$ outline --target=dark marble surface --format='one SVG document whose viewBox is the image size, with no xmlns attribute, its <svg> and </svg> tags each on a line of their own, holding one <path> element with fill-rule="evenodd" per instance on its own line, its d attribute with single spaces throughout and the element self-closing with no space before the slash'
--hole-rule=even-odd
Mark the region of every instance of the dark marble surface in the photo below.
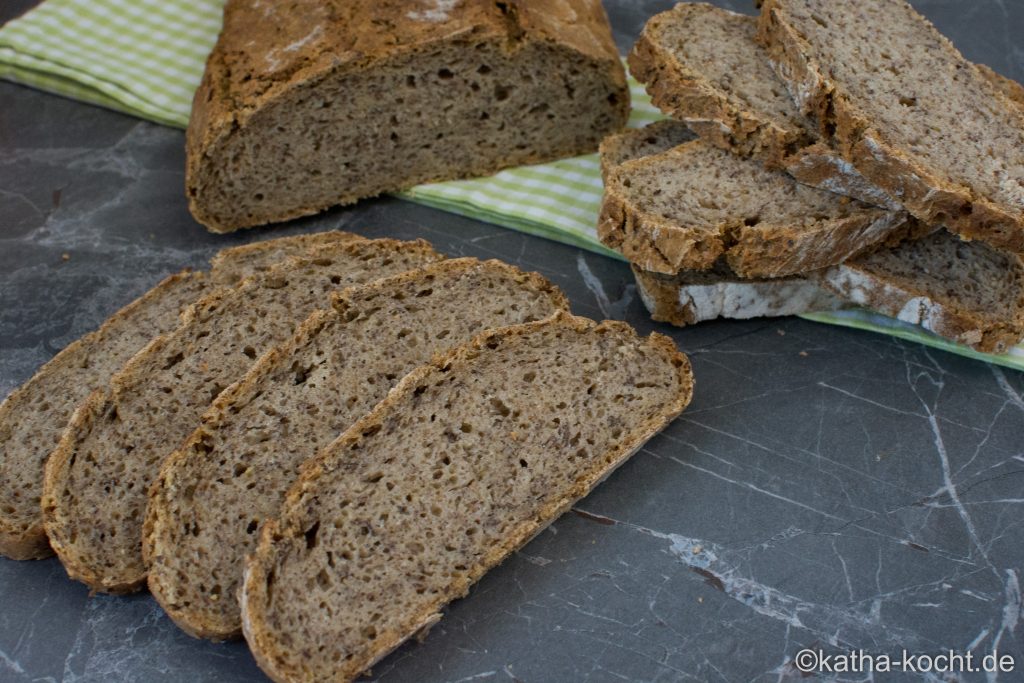
<svg viewBox="0 0 1024 683">
<path fill-rule="evenodd" d="M 878 335 L 788 319 L 713 323 L 676 331 L 648 322 L 624 263 L 388 198 L 276 228 L 225 236 L 209 235 L 189 217 L 182 192 L 183 133 L 8 84 L 0 84 L 0 396 L 5 395 L 62 347 L 173 270 L 202 264 L 217 248 L 261 237 L 340 227 L 369 236 L 426 237 L 447 254 L 502 258 L 548 276 L 567 291 L 578 314 L 626 319 L 642 330 L 668 331 L 693 360 L 698 388 L 691 408 L 568 515 L 483 579 L 420 644 L 406 645 L 372 672 L 381 681 L 770 681 L 801 678 L 791 660 L 803 646 L 891 654 L 974 650 L 978 658 L 994 649 L 1016 656 L 1018 669 L 1002 676 L 876 675 L 877 680 L 1024 680 L 1024 630 L 1020 586 L 1024 557 L 1024 375 Z M 243 643 L 209 644 L 179 632 L 147 595 L 122 598 L 94 596 L 67 578 L 57 560 L 17 563 L 0 559 L 0 681 L 236 681 L 262 679 Z M 933 0 L 916 3 L 967 55 L 1013 77 L 1024 78 L 1024 4 L 1018 0 Z M 667 2 L 609 2 L 620 48 L 626 50 L 647 17 Z M 0 3 L 0 20 L 32 3 Z M 823 676 L 825 680 L 873 680 L 865 674 Z"/>
</svg>

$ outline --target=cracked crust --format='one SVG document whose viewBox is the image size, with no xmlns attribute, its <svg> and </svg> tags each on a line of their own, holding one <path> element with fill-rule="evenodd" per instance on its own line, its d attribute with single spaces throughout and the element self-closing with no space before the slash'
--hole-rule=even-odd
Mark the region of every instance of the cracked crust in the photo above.
<svg viewBox="0 0 1024 683">
<path fill-rule="evenodd" d="M 244 633 L 260 667 L 275 681 L 351 680 L 421 630 L 437 621 L 445 604 L 464 595 L 484 573 L 527 542 L 596 486 L 685 408 L 692 396 L 693 382 L 689 361 L 666 336 L 655 334 L 641 340 L 627 324 L 613 321 L 596 322 L 562 313 L 546 321 L 486 332 L 466 345 L 441 356 L 406 376 L 384 401 L 354 425 L 305 467 L 300 479 L 289 492 L 279 520 L 264 527 L 258 549 L 247 563 L 241 599 Z M 609 452 L 588 459 L 572 481 L 556 486 L 509 530 L 503 530 L 501 538 L 467 566 L 453 570 L 451 578 L 440 592 L 413 599 L 416 605 L 400 616 L 400 626 L 374 632 L 372 641 L 363 641 L 360 650 L 326 670 L 305 659 L 304 666 L 295 661 L 296 648 L 281 641 L 275 628 L 276 616 L 266 610 L 279 565 L 289 562 L 299 548 L 309 548 L 305 517 L 316 515 L 318 494 L 326 501 L 334 497 L 316 489 L 323 482 L 331 485 L 330 473 L 352 470 L 351 454 L 359 450 L 378 433 L 386 433 L 390 419 L 413 409 L 420 393 L 473 369 L 474 360 L 527 341 L 532 335 L 560 329 L 563 334 L 595 334 L 619 337 L 624 347 L 646 347 L 676 374 L 672 399 L 664 403 L 656 414 L 634 423 Z"/>
<path fill-rule="evenodd" d="M 1024 252 L 1024 202 L 1012 203 L 989 192 L 972 188 L 971 183 L 979 182 L 964 165 L 943 170 L 930 163 L 899 140 L 893 129 L 876 126 L 877 112 L 854 96 L 848 87 L 827 68 L 827 61 L 844 47 L 841 40 L 824 45 L 822 35 L 829 23 L 820 17 L 811 22 L 807 0 L 765 0 L 759 22 L 758 39 L 767 49 L 778 74 L 787 82 L 801 110 L 815 120 L 822 134 L 858 171 L 925 223 L 945 225 L 966 239 L 977 239 L 1014 253 Z M 1024 128 L 1024 115 L 1008 98 L 927 21 L 901 0 L 873 0 L 863 3 L 837 3 L 829 6 L 829 12 L 877 10 L 894 27 L 899 25 L 906 49 L 913 51 L 916 39 L 936 62 L 935 79 L 927 84 L 928 91 L 941 89 L 940 97 L 962 101 L 967 108 L 983 106 L 975 101 L 984 98 L 994 135 L 1009 134 L 1008 139 L 1020 139 Z M 916 95 L 906 100 L 906 106 L 916 106 L 919 82 L 896 71 L 898 83 Z M 1007 175 L 1005 184 L 1021 183 L 1022 179 Z M 1023 144 L 1010 144 L 1010 149 L 1018 153 Z M 870 21 L 857 15 L 850 22 Z M 876 68 L 887 69 L 889 63 L 879 62 Z M 907 47 L 906 34 L 915 36 Z"/>
</svg>

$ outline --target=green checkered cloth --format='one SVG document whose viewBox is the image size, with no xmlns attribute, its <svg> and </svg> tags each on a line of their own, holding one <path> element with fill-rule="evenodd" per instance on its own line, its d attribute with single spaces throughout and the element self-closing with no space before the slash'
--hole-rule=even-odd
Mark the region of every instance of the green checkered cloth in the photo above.
<svg viewBox="0 0 1024 683">
<path fill-rule="evenodd" d="M 212 49 L 221 26 L 222 0 L 45 0 L 36 8 L 0 28 L 0 78 L 182 128 L 187 125 L 193 92 L 199 83 L 207 54 Z M 602 191 L 597 155 L 588 155 L 545 164 L 506 170 L 491 177 L 418 186 L 400 195 L 412 201 L 620 258 L 598 242 L 595 229 Z M 1024 370 L 1024 345 L 1003 356 L 981 354 L 930 334 L 920 328 L 867 311 L 853 310 L 807 315 L 807 319 L 888 334 L 986 361 Z M 629 125 L 636 128 L 662 117 L 637 82 L 630 80 L 633 110 Z"/>
</svg>

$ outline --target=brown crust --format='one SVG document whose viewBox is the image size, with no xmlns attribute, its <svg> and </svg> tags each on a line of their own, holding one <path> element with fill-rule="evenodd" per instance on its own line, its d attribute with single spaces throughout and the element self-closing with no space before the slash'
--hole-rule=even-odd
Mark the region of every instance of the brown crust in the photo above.
<svg viewBox="0 0 1024 683">
<path fill-rule="evenodd" d="M 693 379 L 689 361 L 667 336 L 652 334 L 645 342 L 665 355 L 679 370 L 680 394 L 676 402 L 665 406 L 663 412 L 637 428 L 632 439 L 625 440 L 621 448 L 608 458 L 610 464 L 604 467 L 598 465 L 577 480 L 574 486 L 508 535 L 505 540 L 462 576 L 454 577 L 447 591 L 417 613 L 408 615 L 403 630 L 378 633 L 373 649 L 336 672 L 334 680 L 350 680 L 390 652 L 425 626 L 437 621 L 443 606 L 452 600 L 465 595 L 470 587 L 488 570 L 531 539 L 624 462 L 652 436 L 664 427 L 686 407 L 692 395 Z M 580 332 L 592 329 L 605 329 L 636 338 L 636 332 L 626 324 L 614 321 L 599 323 L 564 313 L 540 322 L 485 332 L 465 345 L 443 355 L 406 376 L 388 397 L 335 441 L 332 447 L 308 463 L 300 479 L 289 492 L 284 507 L 295 506 L 306 491 L 314 488 L 319 475 L 332 467 L 331 456 L 365 438 L 362 434 L 381 424 L 388 411 L 400 396 L 414 391 L 418 384 L 444 368 L 465 363 L 473 355 L 487 350 L 487 344 L 496 339 L 515 339 L 543 326 L 560 326 Z M 301 680 L 299 676 L 281 666 L 281 657 L 264 621 L 266 574 L 273 562 L 274 542 L 284 535 L 294 533 L 285 522 L 268 522 L 262 533 L 259 548 L 247 563 L 241 599 L 244 632 L 258 664 L 273 679 L 280 682 Z"/>
<path fill-rule="evenodd" d="M 206 277 L 205 273 L 186 270 L 167 277 L 144 294 L 119 310 L 104 321 L 100 327 L 68 345 L 35 372 L 32 378 L 16 389 L 0 404 L 0 424 L 11 418 L 10 413 L 16 405 L 35 390 L 34 381 L 52 372 L 59 372 L 62 366 L 81 352 L 90 341 L 101 336 L 114 324 L 148 303 L 164 289 L 187 279 L 202 279 Z M 43 559 L 54 554 L 48 541 L 40 514 L 38 522 L 27 528 L 12 523 L 0 512 L 0 555 L 17 560 Z M 41 484 L 44 463 L 40 463 L 39 475 Z"/>
<path fill-rule="evenodd" d="M 76 447 L 81 435 L 89 433 L 96 418 L 106 410 L 116 409 L 118 398 L 130 386 L 136 374 L 145 372 L 144 363 L 168 343 L 170 333 L 155 338 L 141 350 L 117 373 L 111 378 L 108 389 L 95 392 L 76 410 L 68 425 L 60 442 L 47 461 L 43 487 L 43 522 L 52 546 L 71 578 L 81 581 L 96 591 L 119 594 L 137 591 L 145 585 L 146 571 L 141 571 L 135 575 L 111 577 L 103 574 L 91 559 L 84 557 L 74 549 L 65 520 L 68 516 L 64 507 L 65 499 L 61 489 L 75 460 Z M 316 260 L 320 255 L 354 251 L 370 247 L 420 251 L 437 255 L 430 244 L 424 240 L 406 241 L 381 239 L 336 242 L 312 247 L 304 257 L 291 257 L 277 267 L 286 268 L 306 260 Z M 188 325 L 194 315 L 233 292 L 235 288 L 220 288 L 188 307 L 182 314 L 182 326 Z M 242 286 L 252 278 L 242 280 Z"/>
<path fill-rule="evenodd" d="M 268 373 L 276 368 L 280 359 L 290 357 L 296 348 L 315 335 L 336 312 L 318 309 L 303 323 L 289 341 L 271 350 L 252 367 L 244 377 L 220 394 L 202 418 L 202 423 L 182 446 L 164 460 L 159 473 L 149 490 L 149 499 L 143 529 L 143 557 L 147 567 L 152 567 L 152 558 L 159 553 L 174 555 L 176 550 L 173 546 L 161 547 L 159 536 L 160 517 L 168 502 L 164 495 L 164 482 L 188 464 L 194 446 L 202 442 L 209 433 L 218 429 L 226 416 L 240 404 L 248 403 Z M 525 271 L 498 260 L 480 261 L 474 257 L 447 260 L 360 286 L 350 287 L 332 295 L 332 308 L 338 313 L 343 313 L 351 297 L 362 292 L 388 289 L 419 280 L 426 275 L 441 276 L 473 269 L 485 268 L 502 270 L 529 289 L 547 294 L 557 309 L 568 311 L 569 301 L 561 290 L 538 273 Z M 168 587 L 162 582 L 160 572 L 149 571 L 148 580 L 149 590 L 175 623 L 192 637 L 220 640 L 241 636 L 241 624 L 224 622 L 218 614 L 208 615 L 204 610 L 176 608 L 171 602 Z"/>
<path fill-rule="evenodd" d="M 610 87 L 618 94 L 613 101 L 598 103 L 612 110 L 613 129 L 622 128 L 629 115 L 628 85 L 605 11 L 599 0 L 510 0 L 498 3 L 487 0 L 463 0 L 456 11 L 432 21 L 417 20 L 405 0 L 367 1 L 340 4 L 314 0 L 295 1 L 287 15 L 271 23 L 248 0 L 230 0 L 224 8 L 224 28 L 208 60 L 202 81 L 195 94 L 186 140 L 186 191 L 192 216 L 216 233 L 314 214 L 336 204 L 349 204 L 368 195 L 343 194 L 323 206 L 277 207 L 275 212 L 242 222 L 225 222 L 205 209 L 202 196 L 208 181 L 205 167 L 223 162 L 222 145 L 263 108 L 301 88 L 311 87 L 331 73 L 354 73 L 385 67 L 390 60 L 426 53 L 445 42 L 466 39 L 504 43 L 530 41 L 585 59 L 606 75 Z M 400 178 L 371 194 L 398 190 L 420 182 L 435 182 L 473 175 L 487 175 L 512 164 L 508 155 L 495 158 L 486 168 L 437 170 L 435 175 L 410 182 Z M 573 148 L 516 156 L 515 164 L 530 164 L 595 151 L 597 139 L 592 148 Z M 329 28 L 310 41 L 311 18 Z M 278 65 L 268 69 L 266 57 L 273 52 Z"/>
<path fill-rule="evenodd" d="M 1010 211 L 986 197 L 975 194 L 969 187 L 943 179 L 888 142 L 885 132 L 875 127 L 871 120 L 812 57 L 813 50 L 788 19 L 784 0 L 766 0 L 760 16 L 758 34 L 779 74 L 790 86 L 802 110 L 817 122 L 822 133 L 835 149 L 871 182 L 899 201 L 906 209 L 926 223 L 943 225 L 967 239 L 978 239 L 1013 253 L 1024 253 L 1024 213 Z M 987 80 L 994 100 L 1015 112 L 1024 127 L 1024 116 Z M 941 38 L 947 49 L 960 55 L 946 38 Z M 978 73 L 975 66 L 963 59 L 968 69 Z"/>
<path fill-rule="evenodd" d="M 796 127 L 783 127 L 777 122 L 763 118 L 757 111 L 747 108 L 712 83 L 702 74 L 679 62 L 671 51 L 666 50 L 656 36 L 662 22 L 675 20 L 675 14 L 682 8 L 691 8 L 688 3 L 652 17 L 646 24 L 628 59 L 631 73 L 644 84 L 653 104 L 667 114 L 686 123 L 702 138 L 716 146 L 744 156 L 756 158 L 772 168 L 784 168 L 786 158 L 797 150 L 814 142 L 813 133 Z"/>
<path fill-rule="evenodd" d="M 742 277 L 779 277 L 808 272 L 836 264 L 882 243 L 897 242 L 913 234 L 919 227 L 902 213 L 886 212 L 869 207 L 844 218 L 830 220 L 811 230 L 782 225 L 723 225 L 713 230 L 678 224 L 632 204 L 622 189 L 629 176 L 652 159 L 685 154 L 688 146 L 703 144 L 696 140 L 660 154 L 624 163 L 611 171 L 606 182 L 597 231 L 602 242 L 645 270 L 672 275 L 682 270 L 709 270 L 720 257 L 724 256 L 733 270 Z"/>
<path fill-rule="evenodd" d="M 723 275 L 713 278 L 707 276 L 689 281 L 681 275 L 669 276 L 647 272 L 631 264 L 639 295 L 654 320 L 682 327 L 717 318 L 746 319 L 757 317 L 786 316 L 841 308 L 844 304 L 817 283 L 803 276 L 769 279 L 744 280 L 736 276 Z M 701 291 L 716 287 L 720 298 L 713 302 Z"/>
</svg>

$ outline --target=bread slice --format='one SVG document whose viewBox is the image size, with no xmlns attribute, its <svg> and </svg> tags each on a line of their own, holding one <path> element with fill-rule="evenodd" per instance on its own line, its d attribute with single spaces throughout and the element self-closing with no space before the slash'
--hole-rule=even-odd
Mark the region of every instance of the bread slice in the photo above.
<svg viewBox="0 0 1024 683">
<path fill-rule="evenodd" d="M 437 353 L 466 342 L 485 329 L 540 320 L 569 307 L 560 291 L 544 279 L 497 261 L 457 260 L 444 262 L 343 292 L 335 298 L 333 309 L 314 312 L 292 340 L 263 357 L 244 377 L 216 401 L 185 445 L 166 460 L 150 493 L 143 544 L 150 590 L 177 624 L 194 636 L 218 639 L 241 635 L 240 612 L 236 598 L 241 581 L 244 557 L 255 549 L 260 523 L 276 515 L 289 486 L 297 479 L 300 466 L 381 400 L 399 379 Z"/>
<path fill-rule="evenodd" d="M 258 663 L 276 681 L 348 681 L 421 629 L 438 621 L 441 609 L 586 494 L 679 413 L 689 403 L 693 383 L 689 363 L 666 336 L 638 338 L 634 330 L 620 322 L 597 323 L 563 313 L 546 321 L 492 331 L 412 372 L 385 399 L 310 462 L 287 496 L 278 521 L 267 522 L 255 554 L 247 564 L 242 596 L 243 628 Z"/>
<path fill-rule="evenodd" d="M 623 253 L 631 262 L 648 271 L 672 275 L 682 270 L 708 270 L 723 256 L 732 270 L 742 277 L 782 277 L 834 265 L 881 243 L 898 241 L 919 229 L 902 213 L 888 211 L 801 184 L 782 171 L 772 170 L 697 140 L 648 157 L 625 162 L 608 174 L 597 233 L 604 244 Z"/>
<path fill-rule="evenodd" d="M 654 155 L 695 139 L 696 135 L 686 124 L 672 119 L 666 119 L 651 123 L 641 128 L 630 129 L 607 137 L 602 141 L 600 149 L 600 163 L 602 178 L 606 180 L 609 173 L 612 169 L 628 161 Z"/>
<path fill-rule="evenodd" d="M 10 394 L 0 406 L 0 555 L 19 560 L 43 558 L 52 554 L 43 526 L 40 505 L 44 461 L 58 443 L 62 432 L 77 405 L 106 381 L 155 335 L 176 327 L 180 310 L 209 291 L 210 278 L 205 273 L 183 272 L 165 279 L 148 292 L 109 317 L 100 328 L 71 343 L 44 365 L 25 383 Z"/>
<path fill-rule="evenodd" d="M 1024 263 L 1021 256 L 1004 254 L 981 242 L 966 242 L 942 229 L 931 235 L 895 249 L 883 249 L 829 269 L 815 276 L 827 287 L 848 301 L 923 327 L 941 336 L 984 352 L 1003 353 L 1024 338 Z"/>
<path fill-rule="evenodd" d="M 719 318 L 742 319 L 761 317 L 775 317 L 834 310 L 844 307 L 845 303 L 825 289 L 812 277 L 796 276 L 768 279 L 747 279 L 738 277 L 723 264 L 716 264 L 715 268 L 707 272 L 686 271 L 675 275 L 651 273 L 632 265 L 640 297 L 656 322 L 666 322 L 680 327 Z"/>
<path fill-rule="evenodd" d="M 44 462 L 57 443 L 74 410 L 91 392 L 104 386 L 113 374 L 154 337 L 175 328 L 183 308 L 219 287 L 265 269 L 269 264 L 317 245 L 357 239 L 356 235 L 336 231 L 265 241 L 221 251 L 214 259 L 211 273 L 184 272 L 168 277 L 148 292 L 107 319 L 100 328 L 67 346 L 0 404 L 0 555 L 19 560 L 38 559 L 52 554 L 43 526 L 40 505 Z"/>
<path fill-rule="evenodd" d="M 316 233 L 310 233 L 264 240 L 220 250 L 211 260 L 211 271 L 219 284 L 235 284 L 246 277 L 264 273 L 276 264 L 293 256 L 301 256 L 322 247 L 363 240 L 365 239 L 353 233 L 335 230 Z"/>
<path fill-rule="evenodd" d="M 222 232 L 312 214 L 329 207 L 426 182 L 491 174 L 503 168 L 594 152 L 603 136 L 624 126 L 630 107 L 624 70 L 600 0 L 505 2 L 462 2 L 429 0 L 337 3 L 326 0 L 299 0 L 277 10 L 258 0 L 229 0 L 224 11 L 224 26 L 196 95 L 188 131 L 186 182 L 192 215 L 213 231 Z"/>
<path fill-rule="evenodd" d="M 1014 253 L 1024 252 L 1024 113 L 927 21 L 903 0 L 864 0 L 854 3 L 825 0 L 766 0 L 759 22 L 759 37 L 803 112 L 813 116 L 824 138 L 865 177 L 926 223 L 943 225 L 968 239 L 978 239 Z"/>
<path fill-rule="evenodd" d="M 441 259 L 426 242 L 401 243 L 389 239 L 321 246 L 310 258 L 294 258 L 232 289 L 214 292 L 188 309 L 180 327 L 152 341 L 113 377 L 108 388 L 95 392 L 80 405 L 46 467 L 42 503 L 45 528 L 54 549 L 71 576 L 102 592 L 125 592 L 139 588 L 146 578 L 141 553 L 141 531 L 147 491 L 163 460 L 195 429 L 201 415 L 222 390 L 240 378 L 258 357 L 291 336 L 298 326 L 312 311 L 329 305 L 329 293 L 351 285 L 408 270 Z"/>
</svg>

